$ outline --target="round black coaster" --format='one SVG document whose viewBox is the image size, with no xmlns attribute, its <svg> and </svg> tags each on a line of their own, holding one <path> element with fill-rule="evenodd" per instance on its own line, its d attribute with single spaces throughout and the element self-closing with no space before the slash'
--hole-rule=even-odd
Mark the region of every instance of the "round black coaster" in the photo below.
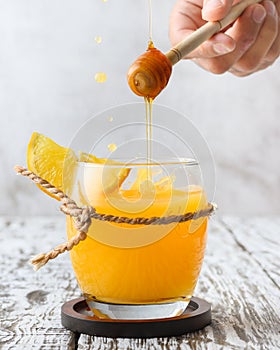
<svg viewBox="0 0 280 350">
<path fill-rule="evenodd" d="M 64 327 L 74 332 L 87 334 L 94 336 L 99 336 L 115 338 L 143 338 L 164 337 L 179 336 L 187 333 L 196 331 L 203 328 L 211 323 L 211 305 L 203 299 L 193 297 L 184 313 L 180 316 L 171 318 L 150 320 L 122 320 L 100 319 L 93 315 L 89 309 L 84 298 L 77 298 L 63 304 L 61 311 L 61 322 Z"/>
</svg>

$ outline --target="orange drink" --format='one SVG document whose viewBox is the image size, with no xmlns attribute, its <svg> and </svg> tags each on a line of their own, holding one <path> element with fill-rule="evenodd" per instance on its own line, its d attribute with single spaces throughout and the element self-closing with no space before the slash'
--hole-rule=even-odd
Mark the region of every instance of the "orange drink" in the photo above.
<svg viewBox="0 0 280 350">
<path fill-rule="evenodd" d="M 113 318 L 142 318 L 171 317 L 181 314 L 187 306 L 195 288 L 203 260 L 206 243 L 207 216 L 178 223 L 180 217 L 187 213 L 195 213 L 208 207 L 206 196 L 196 177 L 198 165 L 194 160 L 180 160 L 156 164 L 128 164 L 113 162 L 102 164 L 78 163 L 75 183 L 73 187 L 72 197 L 81 205 L 91 205 L 99 213 L 110 215 L 111 221 L 93 220 L 86 239 L 71 251 L 71 259 L 78 283 L 90 307 L 97 316 Z M 76 234 L 73 219 L 67 218 L 68 239 Z M 131 219 L 147 219 L 146 224 L 136 221 L 118 223 L 120 217 Z M 147 221 L 154 217 L 152 225 Z M 168 220 L 163 222 L 162 218 Z"/>
</svg>

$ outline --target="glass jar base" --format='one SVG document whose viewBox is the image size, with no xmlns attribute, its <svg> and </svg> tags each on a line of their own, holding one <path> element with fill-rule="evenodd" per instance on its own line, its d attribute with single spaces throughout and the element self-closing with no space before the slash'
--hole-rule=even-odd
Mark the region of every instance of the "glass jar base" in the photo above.
<svg viewBox="0 0 280 350">
<path fill-rule="evenodd" d="M 169 318 L 150 320 L 120 320 L 100 319 L 93 315 L 88 306 L 84 298 L 79 298 L 71 300 L 63 304 L 61 310 L 61 322 L 64 327 L 76 333 L 81 333 L 93 336 L 116 338 L 142 338 L 171 337 L 185 335 L 187 333 L 194 332 L 203 328 L 211 323 L 211 304 L 201 298 L 192 297 L 187 308 L 181 316 Z"/>
<path fill-rule="evenodd" d="M 87 300 L 87 303 L 94 315 L 102 319 L 130 320 L 140 320 L 157 319 L 170 318 L 174 317 L 179 316 L 183 313 L 189 304 L 189 300 L 177 301 L 167 303 L 147 304 L 119 304 L 107 303 L 94 300 L 90 299 L 92 300 Z"/>
</svg>

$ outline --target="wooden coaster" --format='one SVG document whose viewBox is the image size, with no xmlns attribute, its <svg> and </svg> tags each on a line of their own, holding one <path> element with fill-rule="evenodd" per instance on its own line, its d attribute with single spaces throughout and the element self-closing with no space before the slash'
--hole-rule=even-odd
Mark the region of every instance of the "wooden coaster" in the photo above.
<svg viewBox="0 0 280 350">
<path fill-rule="evenodd" d="M 61 311 L 61 322 L 64 327 L 76 333 L 82 333 L 94 336 L 98 336 L 116 338 L 143 338 L 164 337 L 179 336 L 187 333 L 196 331 L 203 328 L 211 323 L 211 305 L 203 299 L 193 297 L 184 313 L 180 316 L 171 318 L 151 320 L 122 320 L 100 319 L 93 315 L 88 307 L 84 298 L 77 298 L 63 304 Z"/>
</svg>

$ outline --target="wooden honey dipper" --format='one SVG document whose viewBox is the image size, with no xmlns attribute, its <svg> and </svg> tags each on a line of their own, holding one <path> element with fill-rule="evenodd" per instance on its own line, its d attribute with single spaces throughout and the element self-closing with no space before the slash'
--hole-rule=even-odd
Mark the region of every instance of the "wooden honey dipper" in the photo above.
<svg viewBox="0 0 280 350">
<path fill-rule="evenodd" d="M 208 22 L 183 40 L 165 54 L 164 54 L 152 45 L 150 45 L 145 53 L 138 57 L 134 63 L 130 67 L 127 74 L 128 83 L 132 91 L 137 95 L 153 99 L 164 89 L 168 82 L 171 75 L 173 65 L 195 49 L 205 41 L 211 38 L 212 36 L 225 28 L 236 20 L 248 6 L 261 2 L 263 0 L 243 0 L 243 1 L 234 5 L 228 15 L 218 21 L 212 22 Z"/>
</svg>

